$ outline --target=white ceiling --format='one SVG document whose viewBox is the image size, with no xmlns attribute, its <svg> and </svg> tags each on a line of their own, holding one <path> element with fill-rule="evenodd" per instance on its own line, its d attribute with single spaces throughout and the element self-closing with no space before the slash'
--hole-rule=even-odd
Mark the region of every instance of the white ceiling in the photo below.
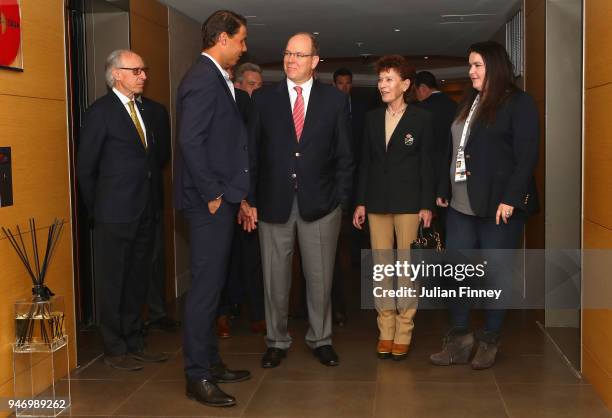
<svg viewBox="0 0 612 418">
<path fill-rule="evenodd" d="M 365 53 L 376 55 L 395 53 L 406 55 L 438 55 L 463 56 L 470 43 L 489 39 L 502 27 L 516 8 L 520 0 L 304 0 L 300 1 L 284 0 L 159 0 L 201 23 L 214 11 L 220 9 L 229 9 L 248 17 L 248 60 L 260 63 L 278 62 L 288 37 L 297 31 L 319 32 L 322 58 L 345 57 L 355 57 Z M 461 17 L 447 15 L 477 15 Z M 362 47 L 357 46 L 357 42 L 364 42 Z"/>
</svg>

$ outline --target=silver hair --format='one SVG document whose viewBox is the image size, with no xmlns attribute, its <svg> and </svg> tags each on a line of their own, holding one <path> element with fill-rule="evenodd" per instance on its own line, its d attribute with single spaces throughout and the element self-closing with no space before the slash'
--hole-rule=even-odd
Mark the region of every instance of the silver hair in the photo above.
<svg viewBox="0 0 612 418">
<path fill-rule="evenodd" d="M 247 71 L 258 72 L 256 73 L 262 74 L 262 70 L 260 66 L 256 64 L 248 62 L 245 62 L 238 67 L 235 72 L 235 80 L 238 81 L 242 81 L 244 73 Z"/>
<path fill-rule="evenodd" d="M 113 88 L 115 85 L 115 80 L 111 70 L 119 68 L 122 66 L 122 61 L 121 59 L 123 55 L 128 53 L 132 53 L 132 51 L 124 49 L 115 50 L 109 54 L 106 60 L 105 67 L 105 76 L 106 82 L 109 88 Z"/>
</svg>

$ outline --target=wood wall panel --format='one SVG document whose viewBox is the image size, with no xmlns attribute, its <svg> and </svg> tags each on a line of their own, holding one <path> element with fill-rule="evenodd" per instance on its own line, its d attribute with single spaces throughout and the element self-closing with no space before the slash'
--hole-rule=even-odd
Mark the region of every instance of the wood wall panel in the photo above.
<svg viewBox="0 0 612 418">
<path fill-rule="evenodd" d="M 588 59 L 585 68 L 585 87 L 590 88 L 612 82 L 612 38 L 612 32 L 609 27 L 612 21 L 612 1 L 608 0 L 587 0 L 585 3 L 585 18 L 588 23 L 587 29 L 585 32 L 585 52 Z"/>
<path fill-rule="evenodd" d="M 149 98 L 163 104 L 171 115 L 169 49 L 168 8 L 154 0 L 131 0 L 130 10 L 131 49 L 141 55 L 150 69 L 144 95 Z M 174 213 L 172 199 L 172 171 L 170 162 L 166 167 L 163 174 L 164 200 L 164 219 L 166 278 L 166 298 L 169 315 L 176 309 L 175 282 Z"/>
<path fill-rule="evenodd" d="M 584 175 L 584 197 L 585 201 L 584 214 L 585 218 L 603 226 L 612 230 L 612 221 L 610 215 L 612 204 L 612 177 L 610 173 L 612 166 L 612 118 L 610 118 L 610 110 L 612 106 L 612 83 L 603 86 L 585 91 L 585 120 Z"/>
<path fill-rule="evenodd" d="M 137 15 L 158 25 L 168 27 L 168 7 L 154 0 L 130 0 L 130 14 L 133 16 Z"/>
<path fill-rule="evenodd" d="M 582 358 L 582 371 L 584 376 L 587 376 L 589 381 L 597 391 L 608 408 L 612 409 L 612 376 L 604 372 L 602 367 L 592 355 L 588 348 L 583 347 Z"/>
<path fill-rule="evenodd" d="M 22 28 L 23 38 L 22 47 L 24 72 L 1 70 L 0 81 L 0 94 L 13 95 L 64 100 L 66 95 L 64 49 L 56 47 L 64 44 L 63 13 L 63 2 L 56 0 L 39 0 L 35 1 L 22 1 Z"/>
<path fill-rule="evenodd" d="M 531 94 L 536 101 L 545 101 L 545 47 L 545 25 L 546 21 L 545 13 L 546 9 L 543 1 L 525 18 L 525 74 L 526 90 Z"/>
<path fill-rule="evenodd" d="M 140 16 L 131 14 L 130 18 L 131 30 L 131 49 L 142 56 L 150 70 L 147 75 L 148 79 L 144 93 L 146 97 L 161 103 L 168 109 L 170 105 L 169 68 L 169 59 L 168 26 L 160 26 Z"/>
<path fill-rule="evenodd" d="M 71 343 L 71 367 L 75 366 L 75 338 L 72 248 L 68 148 L 64 27 L 64 0 L 39 0 L 35 1 L 22 1 L 22 16 L 24 72 L 0 70 L 0 119 L 1 145 L 12 147 L 12 157 L 14 205 L 0 209 L 0 225 L 14 228 L 16 224 L 25 227 L 30 216 L 37 220 L 39 240 L 47 239 L 43 228 L 48 226 L 54 217 L 64 218 L 67 223 L 47 276 L 47 285 L 58 295 L 64 296 L 66 307 L 66 327 Z M 14 316 L 13 307 L 16 300 L 31 297 L 31 284 L 21 263 L 3 235 L 0 239 L 0 265 L 2 269 L 2 278 L 0 282 L 0 396 L 12 396 L 12 355 L 10 343 L 14 341 Z M 35 372 L 42 368 L 42 363 Z"/>
<path fill-rule="evenodd" d="M 585 79 L 584 108 L 584 148 L 583 243 L 585 249 L 612 249 L 612 222 L 609 218 L 610 211 L 612 183 L 610 179 L 612 171 L 612 126 L 609 110 L 612 105 L 612 62 L 610 22 L 612 21 L 612 2 L 605 0 L 584 0 L 585 18 L 585 59 L 584 69 Z M 603 399 L 607 406 L 612 409 L 612 311 L 607 305 L 606 310 L 590 310 L 588 304 L 583 311 L 582 329 L 583 357 L 583 373 Z M 586 264 L 582 277 L 583 295 L 588 296 L 595 292 L 609 292 L 602 281 L 609 283 L 609 269 L 602 263 L 593 268 Z M 604 295 L 604 299 L 612 300 L 612 295 Z"/>
<path fill-rule="evenodd" d="M 67 197 L 68 177 L 68 146 L 66 140 L 66 103 L 62 101 L 38 99 L 24 97 L 0 95 L 0 109 L 10 109 L 10 112 L 0 112 L 0 131 L 3 137 L 2 145 L 10 145 L 12 149 L 13 173 L 13 197 L 14 205 L 0 209 L 0 217 L 2 225 L 13 226 L 17 223 L 26 226 L 28 218 L 33 217 L 41 227 L 50 224 L 55 216 L 70 220 L 70 201 Z"/>
<path fill-rule="evenodd" d="M 538 110 L 540 125 L 540 138 L 539 159 L 535 171 L 535 177 L 540 208 L 539 212 L 529 218 L 526 227 L 525 247 L 532 249 L 545 248 L 545 162 L 546 148 L 545 121 L 545 96 L 546 68 L 545 64 L 546 30 L 545 0 L 526 0 L 524 5 L 525 13 L 525 74 L 524 78 L 525 90 L 534 98 Z"/>
</svg>

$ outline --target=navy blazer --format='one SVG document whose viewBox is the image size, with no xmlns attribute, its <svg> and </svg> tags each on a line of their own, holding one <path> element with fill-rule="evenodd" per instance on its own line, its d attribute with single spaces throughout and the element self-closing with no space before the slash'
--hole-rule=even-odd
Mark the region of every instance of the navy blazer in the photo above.
<svg viewBox="0 0 612 418">
<path fill-rule="evenodd" d="M 386 148 L 385 118 L 386 106 L 371 111 L 367 114 L 363 137 L 362 156 L 359 172 L 359 181 L 357 195 L 357 205 L 366 205 L 366 212 L 386 214 L 418 213 L 422 209 L 432 210 L 435 205 L 435 182 L 433 162 L 433 149 L 434 145 L 432 116 L 429 112 L 409 104 L 397 125 Z"/>
<path fill-rule="evenodd" d="M 314 81 L 310 94 L 302 136 L 298 143 L 294 126 L 287 82 L 284 81 L 256 90 L 252 98 L 252 112 L 249 121 L 252 178 L 250 198 L 251 204 L 257 206 L 259 219 L 272 223 L 285 223 L 289 218 L 294 197 L 297 193 L 300 216 L 307 221 L 314 221 L 328 214 L 340 205 L 349 209 L 354 167 L 347 96 L 331 86 Z"/>
<path fill-rule="evenodd" d="M 136 102 L 145 126 L 148 148 L 144 149 L 135 126 L 122 102 L 112 90 L 105 95 L 95 101 L 86 112 L 83 126 L 81 130 L 77 154 L 77 179 L 81 195 L 91 218 L 97 222 L 110 223 L 124 223 L 136 220 L 150 201 L 156 211 L 162 208 L 162 169 L 170 156 L 170 131 L 167 111 L 162 105 L 144 97 Z"/>
<path fill-rule="evenodd" d="M 243 118 L 227 84 L 220 71 L 209 57 L 201 56 L 184 77 L 179 87 L 177 95 L 178 135 L 174 168 L 174 196 L 175 206 L 178 210 L 198 206 L 213 200 L 222 195 L 225 201 L 238 203 L 247 196 L 249 188 L 247 133 Z"/>
<path fill-rule="evenodd" d="M 478 119 L 474 123 L 465 147 L 465 152 L 467 175 L 467 190 L 472 209 L 476 215 L 484 217 L 495 217 L 499 203 L 510 205 L 519 211 L 515 214 L 530 215 L 538 210 L 538 201 L 534 175 L 534 171 L 538 160 L 539 142 L 539 125 L 538 112 L 534 101 L 530 95 L 520 90 L 511 95 L 497 110 L 494 123 L 488 124 Z M 447 176 L 442 178 L 438 188 L 438 197 L 451 198 L 450 167 L 453 149 L 449 146 L 447 165 Z"/>
</svg>

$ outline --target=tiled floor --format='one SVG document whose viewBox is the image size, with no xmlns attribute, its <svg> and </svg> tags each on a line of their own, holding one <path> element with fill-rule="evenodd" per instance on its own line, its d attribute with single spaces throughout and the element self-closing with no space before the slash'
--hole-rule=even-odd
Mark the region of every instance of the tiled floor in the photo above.
<svg viewBox="0 0 612 418">
<path fill-rule="evenodd" d="M 189 417 L 423 417 L 537 417 L 608 418 L 612 416 L 588 384 L 575 376 L 536 324 L 537 315 L 527 312 L 513 312 L 508 320 L 498 363 L 493 369 L 476 372 L 467 366 L 433 367 L 426 361 L 429 354 L 440 347 L 440 337 L 445 325 L 443 312 L 427 311 L 418 313 L 413 344 L 408 358 L 402 362 L 378 360 L 374 353 L 376 338 L 375 313 L 353 309 L 346 326 L 335 330 L 334 344 L 341 358 L 340 367 L 328 368 L 318 363 L 304 344 L 305 321 L 292 321 L 294 344 L 288 357 L 279 368 L 266 370 L 259 367 L 260 356 L 265 349 L 263 338 L 249 333 L 245 323 L 235 324 L 235 336 L 220 343 L 224 359 L 230 367 L 250 369 L 254 376 L 247 382 L 223 385 L 223 389 L 237 397 L 238 405 L 232 408 L 209 408 L 187 399 L 184 394 L 180 334 L 152 333 L 147 341 L 151 348 L 168 352 L 172 356 L 167 363 L 148 366 L 141 372 L 124 373 L 108 369 L 99 359 L 73 374 L 71 416 Z"/>
</svg>

